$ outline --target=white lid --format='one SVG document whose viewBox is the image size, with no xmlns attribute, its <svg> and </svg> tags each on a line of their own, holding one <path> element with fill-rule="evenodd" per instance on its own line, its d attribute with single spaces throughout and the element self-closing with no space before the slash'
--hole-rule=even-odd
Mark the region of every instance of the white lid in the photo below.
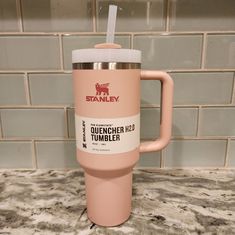
<svg viewBox="0 0 235 235">
<path fill-rule="evenodd" d="M 97 48 L 92 48 L 88 49 L 83 49 L 73 50 L 72 53 L 72 63 L 81 63 L 102 62 L 122 62 L 137 63 L 141 63 L 141 51 L 132 49 L 125 49 L 103 48 L 105 49 Z"/>
</svg>

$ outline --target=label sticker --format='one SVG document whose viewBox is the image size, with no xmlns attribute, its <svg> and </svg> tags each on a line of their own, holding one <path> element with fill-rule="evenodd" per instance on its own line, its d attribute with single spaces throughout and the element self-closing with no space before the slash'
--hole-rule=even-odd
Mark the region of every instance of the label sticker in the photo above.
<svg viewBox="0 0 235 235">
<path fill-rule="evenodd" d="M 140 143 L 140 132 L 139 134 L 140 126 L 140 115 L 138 114 L 136 115 L 127 117 L 119 118 L 112 118 L 108 119 L 98 118 L 100 119 L 93 118 L 89 118 L 77 115 L 75 115 L 76 131 L 76 142 L 77 148 L 85 152 L 91 153 L 102 154 L 113 154 L 122 153 L 126 152 L 131 151 L 138 147 Z"/>
</svg>

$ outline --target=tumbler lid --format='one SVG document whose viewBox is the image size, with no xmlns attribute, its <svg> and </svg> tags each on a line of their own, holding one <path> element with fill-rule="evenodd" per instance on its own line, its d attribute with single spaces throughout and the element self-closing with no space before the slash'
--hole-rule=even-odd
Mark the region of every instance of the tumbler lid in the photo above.
<svg viewBox="0 0 235 235">
<path fill-rule="evenodd" d="M 73 50 L 72 53 L 72 63 L 81 63 L 102 62 L 118 62 L 137 63 L 141 63 L 141 51 L 132 49 L 126 49 L 120 48 L 122 49 L 112 48 L 92 48 L 88 49 L 83 49 Z"/>
</svg>

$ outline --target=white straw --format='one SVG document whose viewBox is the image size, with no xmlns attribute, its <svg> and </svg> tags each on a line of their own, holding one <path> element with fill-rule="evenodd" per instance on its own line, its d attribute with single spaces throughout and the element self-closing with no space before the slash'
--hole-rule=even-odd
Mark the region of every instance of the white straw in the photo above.
<svg viewBox="0 0 235 235">
<path fill-rule="evenodd" d="M 114 37 L 116 21 L 117 10 L 117 6 L 113 5 L 110 5 L 109 8 L 108 21 L 107 26 L 106 43 L 114 43 Z"/>
</svg>

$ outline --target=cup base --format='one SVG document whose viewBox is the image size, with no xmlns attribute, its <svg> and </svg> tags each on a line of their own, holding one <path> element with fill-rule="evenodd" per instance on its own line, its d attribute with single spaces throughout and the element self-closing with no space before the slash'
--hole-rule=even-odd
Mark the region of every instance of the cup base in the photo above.
<svg viewBox="0 0 235 235">
<path fill-rule="evenodd" d="M 129 170 L 105 172 L 89 171 L 89 173 L 85 171 L 86 196 L 87 200 L 87 208 L 88 218 L 93 222 L 98 225 L 104 226 L 106 227 L 119 225 L 125 222 L 129 218 L 131 211 L 132 184 L 132 169 L 127 169 Z"/>
</svg>

